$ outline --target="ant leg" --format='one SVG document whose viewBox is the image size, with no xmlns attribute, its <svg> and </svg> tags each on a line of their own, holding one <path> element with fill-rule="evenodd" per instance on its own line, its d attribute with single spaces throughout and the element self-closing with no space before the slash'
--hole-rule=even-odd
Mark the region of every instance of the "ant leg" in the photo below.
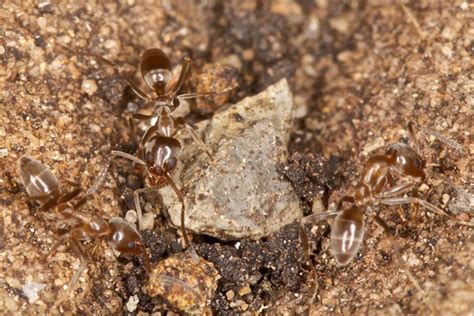
<svg viewBox="0 0 474 316">
<path fill-rule="evenodd" d="M 70 291 L 74 291 L 73 290 L 77 282 L 82 273 L 87 267 L 86 256 L 82 246 L 79 241 L 71 237 L 70 241 L 70 245 L 74 253 L 81 263 L 78 269 L 72 278 L 70 282 Z"/>
<path fill-rule="evenodd" d="M 153 118 L 153 115 L 149 115 L 140 113 L 133 113 L 132 116 L 132 118 L 140 121 L 148 120 Z"/>
<path fill-rule="evenodd" d="M 59 205 L 59 203 L 63 203 L 67 202 L 71 200 L 77 196 L 79 195 L 82 190 L 79 186 L 71 191 L 67 193 L 66 193 L 59 198 L 57 202 Z"/>
<path fill-rule="evenodd" d="M 202 140 L 198 134 L 192 126 L 186 123 L 185 124 L 185 128 L 188 133 L 193 139 L 196 144 L 206 153 L 211 160 L 213 159 L 213 157 L 205 143 Z"/>
<path fill-rule="evenodd" d="M 150 192 L 155 191 L 159 189 L 159 187 L 152 187 L 148 188 L 144 188 L 138 189 L 134 191 L 134 203 L 137 214 L 137 216 L 139 231 L 143 230 L 143 220 L 142 211 L 140 203 L 139 196 L 141 194 Z"/>
<path fill-rule="evenodd" d="M 304 231 L 304 227 L 307 223 L 311 223 L 316 224 L 323 220 L 325 220 L 336 216 L 341 212 L 338 210 L 336 211 L 328 211 L 321 213 L 310 215 L 305 217 L 301 219 L 299 231 L 300 231 L 300 237 L 305 258 L 308 259 L 309 257 L 309 242 L 308 237 L 305 230 Z M 345 197 L 340 200 L 347 198 Z M 339 208 L 339 204 L 338 202 L 338 206 Z"/>
<path fill-rule="evenodd" d="M 428 210 L 440 215 L 447 217 L 452 220 L 463 225 L 474 227 L 474 222 L 470 222 L 458 220 L 457 218 L 447 213 L 438 207 L 424 200 L 418 198 L 412 197 L 404 197 L 400 198 L 390 198 L 381 200 L 381 203 L 387 205 L 397 205 L 404 204 L 419 203 L 423 207 Z"/>
<path fill-rule="evenodd" d="M 180 74 L 175 84 L 171 87 L 170 91 L 165 94 L 171 95 L 175 95 L 180 89 L 185 79 L 190 67 L 191 63 L 191 59 L 187 55 L 184 59 L 180 73 Z"/>
<path fill-rule="evenodd" d="M 188 236 L 185 225 L 185 207 L 184 198 L 181 191 L 178 188 L 168 172 L 165 173 L 168 182 L 172 187 L 181 202 L 182 206 L 181 211 L 181 231 L 186 245 L 190 250 L 190 252 L 192 256 L 195 260 L 197 262 L 199 261 L 199 257 L 196 252 L 193 245 Z"/>
<path fill-rule="evenodd" d="M 421 152 L 420 149 L 421 149 L 418 141 L 416 137 L 415 131 L 414 129 L 415 123 L 412 121 L 411 120 L 408 124 L 408 126 L 410 138 L 414 145 L 416 152 L 420 153 Z"/>
<path fill-rule="evenodd" d="M 105 165 L 100 172 L 99 175 L 94 182 L 94 183 L 88 190 L 84 195 L 74 206 L 74 208 L 78 208 L 84 204 L 90 196 L 96 192 L 102 185 L 105 178 L 110 168 L 112 160 L 112 157 L 109 157 L 107 160 Z"/>
<path fill-rule="evenodd" d="M 341 212 L 338 210 L 334 211 L 328 211 L 316 214 L 313 214 L 305 217 L 301 219 L 300 224 L 301 225 L 303 226 L 309 223 L 317 224 L 318 223 L 323 220 L 325 220 L 330 219 L 335 217 Z"/>
<path fill-rule="evenodd" d="M 57 205 L 58 201 L 58 199 L 52 198 L 54 199 L 50 199 L 46 200 L 44 204 L 42 204 L 39 210 L 39 212 L 45 212 L 52 208 L 53 207 Z"/>
<path fill-rule="evenodd" d="M 388 198 L 395 197 L 398 195 L 408 192 L 413 189 L 414 183 L 410 182 L 405 182 L 398 185 L 394 186 L 388 190 L 378 195 L 379 198 Z"/>
<path fill-rule="evenodd" d="M 383 198 L 387 198 L 403 194 L 407 192 L 412 189 L 413 185 L 412 183 L 408 182 L 402 183 L 398 185 L 396 185 L 396 183 L 394 179 L 390 173 L 387 174 L 388 181 L 391 187 L 391 189 L 384 192 L 379 195 Z M 406 221 L 406 217 L 404 215 L 401 205 L 399 205 L 397 209 L 397 211 L 402 221 Z"/>
<path fill-rule="evenodd" d="M 124 152 L 115 150 L 112 150 L 111 153 L 114 156 L 124 158 L 136 163 L 140 165 L 147 166 L 145 162 L 142 160 L 134 156 Z"/>
<path fill-rule="evenodd" d="M 354 202 L 354 197 L 350 196 L 345 196 L 343 197 L 338 201 L 337 206 L 337 210 L 340 210 L 342 207 L 344 202 L 350 203 L 354 203 L 355 201 Z"/>
<path fill-rule="evenodd" d="M 81 186 L 80 183 L 70 180 L 66 179 L 65 182 L 66 182 L 70 185 L 74 187 L 79 187 Z"/>
<path fill-rule="evenodd" d="M 59 45 L 73 54 L 78 55 L 89 56 L 98 59 L 103 62 L 113 67 L 119 74 L 124 80 L 126 80 L 130 87 L 136 95 L 143 99 L 143 100 L 148 101 L 152 99 L 148 94 L 141 89 L 139 87 L 129 76 L 126 71 L 123 67 L 108 59 L 100 55 L 85 52 L 81 52 L 75 51 L 68 47 L 61 44 L 57 44 Z"/>
<path fill-rule="evenodd" d="M 67 238 L 69 238 L 70 234 L 71 233 L 67 233 L 60 237 L 60 238 L 54 245 L 51 249 L 43 258 L 44 259 L 46 259 L 52 256 L 56 253 L 58 248 L 64 243 Z"/>
<path fill-rule="evenodd" d="M 218 92 L 213 92 L 195 93 L 191 93 L 183 94 L 176 97 L 180 100 L 185 100 L 198 98 L 211 96 L 223 94 L 231 91 L 235 89 L 236 87 L 237 86 L 233 87 L 230 87 Z"/>
<path fill-rule="evenodd" d="M 423 292 L 423 290 L 418 282 L 410 271 L 406 264 L 403 260 L 399 249 L 394 239 L 394 235 L 392 230 L 384 220 L 377 215 L 375 213 L 373 216 L 377 224 L 383 228 L 385 233 L 389 240 L 392 248 L 394 252 L 395 257 L 398 264 L 402 270 L 407 276 L 412 283 L 418 291 Z"/>
</svg>

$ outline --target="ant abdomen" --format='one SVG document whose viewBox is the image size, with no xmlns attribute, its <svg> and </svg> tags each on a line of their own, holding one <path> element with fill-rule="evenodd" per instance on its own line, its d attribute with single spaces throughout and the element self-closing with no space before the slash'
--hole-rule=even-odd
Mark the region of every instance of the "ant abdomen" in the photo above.
<svg viewBox="0 0 474 316">
<path fill-rule="evenodd" d="M 21 180 L 27 192 L 30 196 L 39 198 L 58 195 L 60 190 L 59 183 L 57 179 L 53 173 L 44 165 L 38 161 L 26 156 L 22 156 L 19 163 L 19 168 Z"/>
<path fill-rule="evenodd" d="M 169 59 L 165 53 L 160 49 L 154 48 L 146 51 L 143 56 L 141 61 L 140 68 L 142 75 L 148 87 L 161 94 L 163 94 L 171 78 L 171 64 Z"/>
<path fill-rule="evenodd" d="M 349 264 L 358 251 L 364 238 L 365 230 L 362 212 L 358 208 L 354 207 L 353 208 L 347 209 L 338 214 L 331 226 L 331 233 L 330 240 L 331 252 L 339 266 L 344 266 Z"/>
</svg>

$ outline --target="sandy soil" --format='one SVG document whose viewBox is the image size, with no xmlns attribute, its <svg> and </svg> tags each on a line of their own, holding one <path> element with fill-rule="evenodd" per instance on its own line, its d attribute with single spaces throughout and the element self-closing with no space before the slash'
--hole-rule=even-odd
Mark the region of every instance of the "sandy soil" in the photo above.
<svg viewBox="0 0 474 316">
<path fill-rule="evenodd" d="M 231 102 L 262 90 L 285 76 L 292 87 L 298 118 L 291 141 L 289 163 L 280 170 L 293 184 L 306 214 L 332 193 L 351 188 L 372 151 L 394 141 L 408 141 L 407 124 L 411 119 L 459 142 L 466 150 L 464 154 L 418 132 L 425 159 L 431 163 L 427 185 L 421 187 L 420 196 L 468 221 L 473 211 L 470 205 L 455 207 L 464 195 L 472 200 L 474 75 L 474 6 L 466 1 L 419 1 L 394 4 L 390 1 L 273 1 L 188 2 L 124 0 L 109 4 L 67 2 L 59 6 L 45 2 L 18 5 L 11 1 L 4 1 L 0 10 L 0 171 L 0 308 L 8 314 L 41 314 L 51 310 L 80 263 L 66 247 L 47 260 L 43 258 L 57 239 L 54 216 L 37 212 L 37 205 L 29 201 L 18 179 L 17 160 L 23 155 L 33 156 L 49 166 L 61 181 L 75 180 L 87 188 L 98 173 L 109 150 L 117 146 L 132 151 L 123 113 L 141 104 L 124 93 L 126 84 L 112 69 L 86 56 L 75 56 L 57 44 L 84 51 L 104 55 L 121 64 L 135 67 L 146 48 L 162 47 L 176 65 L 188 54 L 196 65 L 184 91 L 194 91 L 209 64 L 224 63 L 237 69 L 228 81 L 238 79 L 240 85 Z M 290 312 L 320 314 L 415 314 L 464 315 L 474 313 L 474 283 L 473 230 L 447 219 L 421 211 L 414 220 L 412 207 L 404 207 L 405 221 L 400 218 L 394 208 L 376 208 L 395 231 L 395 239 L 405 261 L 424 291 L 417 291 L 397 265 L 389 242 L 375 222 L 368 220 L 368 230 L 362 251 L 346 269 L 337 267 L 328 250 L 328 224 L 313 228 L 314 257 L 304 260 L 296 223 L 262 241 L 240 240 L 239 246 L 200 236 L 195 237 L 198 254 L 213 263 L 222 276 L 210 307 L 218 314 Z M 139 300 L 133 313 L 178 311 L 160 297 L 151 298 L 142 290 L 148 281 L 138 258 L 117 258 L 105 243 L 86 243 L 90 262 L 73 297 L 53 310 L 87 314 L 129 314 L 126 303 L 135 295 Z M 117 163 L 104 186 L 83 211 L 101 213 L 104 217 L 123 216 L 132 206 L 132 191 L 144 184 L 138 172 L 126 163 Z M 143 234 L 154 263 L 181 250 L 175 229 L 167 225 L 166 216 L 157 216 L 154 230 Z M 22 289 L 32 282 L 45 285 L 34 302 L 30 302 Z M 200 103 L 193 107 L 192 122 L 212 114 L 212 106 Z M 146 206 L 149 210 L 158 209 L 151 196 Z"/>
</svg>

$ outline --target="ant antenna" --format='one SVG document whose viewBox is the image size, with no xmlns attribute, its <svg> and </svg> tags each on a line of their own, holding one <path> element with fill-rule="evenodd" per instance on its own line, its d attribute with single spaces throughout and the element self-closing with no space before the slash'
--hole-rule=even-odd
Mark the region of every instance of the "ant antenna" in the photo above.
<svg viewBox="0 0 474 316">
<path fill-rule="evenodd" d="M 447 145 L 458 151 L 462 154 L 465 155 L 467 154 L 467 150 L 462 145 L 455 141 L 435 131 L 420 124 L 411 121 L 409 124 L 410 133 L 414 132 L 413 131 L 413 127 L 415 127 L 422 132 L 428 135 L 431 135 Z"/>
</svg>

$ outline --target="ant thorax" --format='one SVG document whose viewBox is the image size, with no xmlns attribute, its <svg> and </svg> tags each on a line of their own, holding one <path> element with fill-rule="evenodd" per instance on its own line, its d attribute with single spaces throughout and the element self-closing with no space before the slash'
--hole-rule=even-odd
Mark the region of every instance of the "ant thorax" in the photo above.
<svg viewBox="0 0 474 316">
<path fill-rule="evenodd" d="M 162 112 L 164 107 L 168 109 L 167 112 L 172 112 L 169 110 L 172 103 L 172 98 L 169 96 L 162 96 L 153 101 L 153 112 L 151 116 L 154 117 L 152 118 L 159 116 Z M 152 125 L 153 123 L 153 118 L 152 120 Z"/>
</svg>

